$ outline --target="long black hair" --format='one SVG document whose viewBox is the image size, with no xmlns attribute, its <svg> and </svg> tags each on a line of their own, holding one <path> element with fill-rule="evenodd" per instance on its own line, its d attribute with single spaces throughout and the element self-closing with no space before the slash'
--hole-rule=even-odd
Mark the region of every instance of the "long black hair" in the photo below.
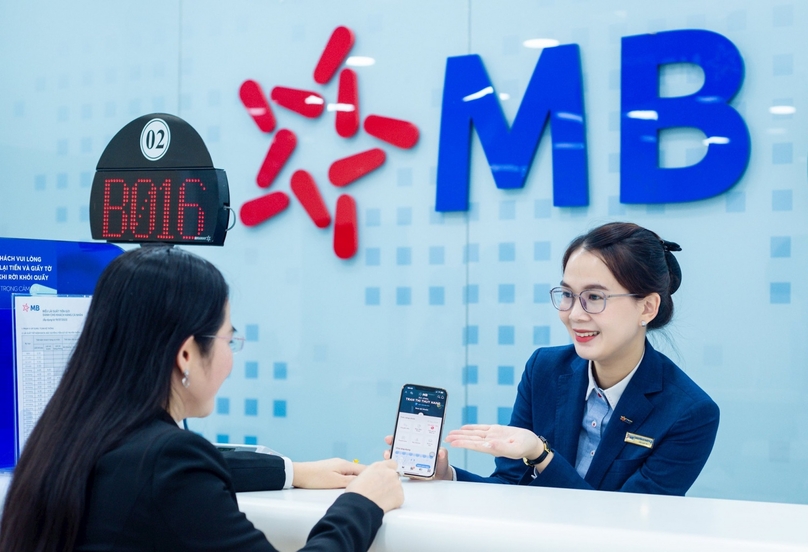
<svg viewBox="0 0 808 552">
<path fill-rule="evenodd" d="M 116 258 L 102 274 L 97 284 L 83 329 L 58 387 L 25 445 L 7 493 L 0 530 L 0 548 L 3 552 L 54 551 L 72 550 L 79 535 L 91 475 L 98 460 L 134 430 L 167 409 L 171 393 L 171 380 L 178 352 L 185 341 L 193 336 L 203 354 L 209 353 L 213 339 L 200 336 L 216 334 L 223 322 L 229 289 L 221 274 L 211 263 L 183 250 L 161 246 L 152 246 L 131 250 Z"/>
<path fill-rule="evenodd" d="M 672 319 L 674 308 L 672 294 L 679 288 L 682 278 L 681 269 L 672 251 L 681 251 L 681 247 L 676 243 L 663 240 L 655 233 L 636 224 L 624 222 L 615 222 L 600 226 L 572 241 L 565 252 L 561 266 L 564 270 L 570 257 L 578 248 L 592 252 L 600 257 L 621 285 L 629 292 L 643 297 L 655 292 L 659 294 L 661 300 L 656 317 L 648 323 L 648 329 L 658 329 L 663 327 Z"/>
</svg>

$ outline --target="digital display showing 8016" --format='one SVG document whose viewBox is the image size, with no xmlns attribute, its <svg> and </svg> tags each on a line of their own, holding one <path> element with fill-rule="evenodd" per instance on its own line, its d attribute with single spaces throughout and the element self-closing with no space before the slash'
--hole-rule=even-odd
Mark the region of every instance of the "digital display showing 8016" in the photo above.
<svg viewBox="0 0 808 552">
<path fill-rule="evenodd" d="M 223 171 L 216 169 L 198 169 L 194 170 L 146 171 L 129 170 L 113 171 L 98 171 L 95 176 L 90 199 L 90 217 L 92 238 L 114 242 L 145 242 L 190 243 L 213 245 L 221 245 L 224 240 L 228 219 L 228 211 L 222 206 L 229 204 L 229 193 Z M 219 186 L 223 179 L 225 186 Z"/>
</svg>

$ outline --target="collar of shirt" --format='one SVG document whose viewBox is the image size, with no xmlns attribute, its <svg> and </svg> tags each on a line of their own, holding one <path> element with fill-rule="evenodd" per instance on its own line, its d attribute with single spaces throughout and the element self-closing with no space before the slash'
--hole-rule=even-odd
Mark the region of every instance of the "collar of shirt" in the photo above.
<svg viewBox="0 0 808 552">
<path fill-rule="evenodd" d="M 598 390 L 603 393 L 609 405 L 612 409 L 616 406 L 627 386 L 644 358 L 644 352 L 634 369 L 620 381 L 608 389 L 603 390 L 598 387 L 593 374 L 594 367 L 591 359 L 588 364 L 588 386 L 583 400 L 587 401 L 592 391 Z"/>
</svg>

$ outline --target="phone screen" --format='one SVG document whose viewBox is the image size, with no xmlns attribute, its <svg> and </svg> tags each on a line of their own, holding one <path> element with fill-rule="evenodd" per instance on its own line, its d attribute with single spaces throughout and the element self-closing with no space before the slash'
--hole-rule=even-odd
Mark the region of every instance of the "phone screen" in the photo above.
<svg viewBox="0 0 808 552">
<path fill-rule="evenodd" d="M 446 404 L 447 393 L 444 389 L 408 384 L 402 388 L 392 446 L 391 457 L 397 461 L 399 472 L 405 475 L 428 478 L 434 475 L 437 453 L 439 449 Z"/>
</svg>

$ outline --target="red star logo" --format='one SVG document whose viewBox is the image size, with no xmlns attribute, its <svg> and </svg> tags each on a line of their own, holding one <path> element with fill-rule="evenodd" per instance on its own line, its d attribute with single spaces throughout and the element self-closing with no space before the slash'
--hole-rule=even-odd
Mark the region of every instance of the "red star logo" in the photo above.
<svg viewBox="0 0 808 552">
<path fill-rule="evenodd" d="M 319 118 L 326 109 L 336 112 L 335 125 L 337 134 L 344 138 L 353 137 L 359 131 L 360 118 L 357 75 L 351 68 L 343 68 L 339 73 L 339 81 L 337 103 L 327 105 L 324 97 L 316 92 L 275 86 L 269 95 L 273 102 L 304 117 Z M 343 260 L 354 256 L 358 249 L 358 235 L 356 201 L 347 193 L 339 196 L 336 203 L 333 245 L 335 254 Z M 329 181 L 336 187 L 345 187 L 380 167 L 387 160 L 384 149 L 374 148 L 332 162 L 328 172 Z M 317 228 L 327 228 L 332 222 L 331 214 L 312 175 L 307 170 L 298 170 L 291 176 L 291 191 Z M 410 149 L 418 142 L 419 130 L 413 123 L 378 115 L 367 115 L 362 126 L 368 134 L 384 142 L 403 149 Z M 321 85 L 328 84 L 347 57 L 354 43 L 354 33 L 342 25 L 334 30 L 314 70 L 314 81 Z M 293 131 L 281 128 L 275 135 L 255 180 L 260 188 L 269 188 L 296 148 L 297 138 Z M 250 226 L 261 224 L 286 209 L 291 200 L 285 191 L 274 191 L 248 201 L 241 206 L 240 215 L 243 224 Z M 240 87 L 240 99 L 261 131 L 272 134 L 276 126 L 276 120 L 266 96 L 257 81 L 247 80 Z"/>
</svg>

